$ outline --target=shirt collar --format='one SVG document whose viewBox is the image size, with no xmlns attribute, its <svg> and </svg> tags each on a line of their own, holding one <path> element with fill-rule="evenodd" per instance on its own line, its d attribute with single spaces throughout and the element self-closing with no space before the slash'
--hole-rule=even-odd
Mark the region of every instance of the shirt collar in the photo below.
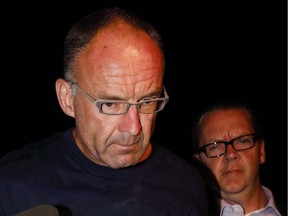
<svg viewBox="0 0 288 216">
<path fill-rule="evenodd" d="M 272 215 L 282 216 L 281 215 L 277 209 L 276 206 L 273 195 L 271 190 L 264 186 L 262 186 L 263 189 L 265 194 L 266 200 L 266 206 L 263 208 L 249 213 L 244 216 L 250 216 L 255 215 L 255 213 L 259 214 L 261 212 L 262 214 L 262 211 L 264 216 L 266 211 L 268 212 L 272 212 L 270 211 L 276 212 Z M 224 215 L 229 215 L 228 212 L 234 212 L 234 216 L 235 215 L 245 215 L 243 214 L 244 211 L 242 206 L 238 204 L 234 204 L 232 205 L 230 204 L 226 201 L 222 199 L 221 202 L 221 215 L 226 216 Z"/>
</svg>

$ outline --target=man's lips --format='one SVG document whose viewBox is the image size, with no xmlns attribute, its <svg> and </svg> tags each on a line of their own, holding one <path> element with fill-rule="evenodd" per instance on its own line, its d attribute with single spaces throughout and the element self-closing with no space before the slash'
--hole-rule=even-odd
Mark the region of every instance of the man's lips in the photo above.
<svg viewBox="0 0 288 216">
<path fill-rule="evenodd" d="M 137 145 L 140 140 L 140 138 L 135 140 L 130 140 L 126 142 L 125 141 L 115 142 L 113 144 L 120 146 L 124 148 L 126 148 L 133 147 L 136 143 Z"/>
<path fill-rule="evenodd" d="M 136 144 L 134 143 L 130 144 L 116 144 L 116 145 L 121 147 L 124 148 L 129 148 L 134 147 L 132 146 Z"/>
<path fill-rule="evenodd" d="M 117 146 L 118 149 L 126 150 L 130 150 L 129 151 L 136 149 L 134 148 L 140 145 L 139 144 L 141 145 L 141 138 L 139 137 L 136 138 L 123 140 L 113 140 L 115 141 L 111 143 L 111 145 L 116 146 Z"/>
<path fill-rule="evenodd" d="M 134 143 L 128 142 L 130 143 L 126 142 L 128 143 L 114 143 L 114 145 L 116 145 L 119 149 L 126 150 L 133 150 L 138 143 L 136 142 L 132 142 Z"/>
<path fill-rule="evenodd" d="M 242 172 L 242 171 L 238 169 L 230 169 L 225 171 L 221 174 L 224 175 L 238 174 Z"/>
</svg>

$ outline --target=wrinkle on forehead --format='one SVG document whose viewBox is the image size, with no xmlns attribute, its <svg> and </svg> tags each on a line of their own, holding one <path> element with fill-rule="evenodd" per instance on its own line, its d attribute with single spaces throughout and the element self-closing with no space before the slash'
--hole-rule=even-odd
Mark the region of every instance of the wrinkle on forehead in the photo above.
<svg viewBox="0 0 288 216">
<path fill-rule="evenodd" d="M 113 98 L 113 97 L 125 100 L 135 101 L 156 91 L 161 91 L 164 72 L 164 57 L 161 50 L 147 34 L 124 23 L 117 23 L 117 25 L 113 25 L 106 28 L 97 33 L 93 39 L 77 58 L 77 64 L 79 68 L 79 79 L 95 97 L 105 98 L 105 96 Z"/>
<path fill-rule="evenodd" d="M 101 65 L 112 70 L 109 71 L 110 75 L 118 76 L 119 73 L 122 76 L 120 72 L 125 72 L 127 76 L 137 70 L 137 65 L 133 65 L 134 62 L 145 62 L 148 67 L 159 67 L 159 63 L 164 68 L 164 60 L 160 49 L 148 35 L 144 32 L 134 28 L 124 23 L 119 23 L 121 24 L 111 26 L 100 31 L 82 52 L 79 56 L 78 60 L 78 64 L 87 68 L 86 71 L 97 71 L 97 67 L 101 67 Z M 119 71 L 121 67 L 123 70 Z"/>
</svg>

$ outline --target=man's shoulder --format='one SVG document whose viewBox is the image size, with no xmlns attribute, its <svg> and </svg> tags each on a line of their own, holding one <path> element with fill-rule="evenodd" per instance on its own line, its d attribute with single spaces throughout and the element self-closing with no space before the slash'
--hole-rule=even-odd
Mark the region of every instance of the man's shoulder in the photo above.
<svg viewBox="0 0 288 216">
<path fill-rule="evenodd" d="M 54 146 L 58 145 L 61 140 L 63 140 L 65 132 L 56 132 L 50 136 L 40 140 L 33 142 L 28 143 L 22 147 L 16 150 L 9 152 L 3 156 L 0 160 L 0 172 L 2 168 L 11 166 L 13 167 L 31 160 L 34 160 L 39 157 L 39 152 L 41 155 L 42 151 L 43 153 L 50 149 L 48 148 L 53 149 Z"/>
</svg>

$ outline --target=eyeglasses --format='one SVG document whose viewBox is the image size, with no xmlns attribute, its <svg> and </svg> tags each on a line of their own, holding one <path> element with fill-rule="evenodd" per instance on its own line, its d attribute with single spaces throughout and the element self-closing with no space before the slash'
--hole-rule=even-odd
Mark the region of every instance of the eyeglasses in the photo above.
<svg viewBox="0 0 288 216">
<path fill-rule="evenodd" d="M 241 151 L 249 149 L 254 147 L 257 140 L 257 134 L 247 134 L 240 136 L 233 139 L 229 141 L 216 141 L 212 143 L 207 144 L 199 148 L 197 151 L 198 154 L 202 152 L 204 152 L 206 156 L 206 157 L 210 158 L 219 157 L 225 154 L 227 149 L 227 147 L 230 143 L 233 146 L 234 150 L 239 151 Z"/>
<path fill-rule="evenodd" d="M 169 99 L 169 97 L 164 86 L 163 85 L 164 97 L 162 98 L 149 99 L 134 103 L 129 103 L 124 101 L 110 100 L 98 100 L 93 97 L 73 81 L 67 80 L 69 82 L 73 85 L 74 85 L 89 99 L 98 107 L 100 113 L 108 115 L 121 115 L 127 113 L 132 105 L 135 105 L 139 113 L 144 114 L 152 114 L 160 111 L 164 108 L 167 103 Z"/>
</svg>

